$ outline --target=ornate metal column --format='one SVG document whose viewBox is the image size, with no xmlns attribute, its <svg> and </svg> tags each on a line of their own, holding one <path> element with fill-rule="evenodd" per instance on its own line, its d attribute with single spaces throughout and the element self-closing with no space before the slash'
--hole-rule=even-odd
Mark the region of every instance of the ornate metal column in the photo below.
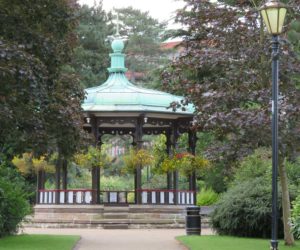
<svg viewBox="0 0 300 250">
<path fill-rule="evenodd" d="M 179 137 L 179 133 L 178 122 L 176 121 L 175 120 L 172 127 L 171 138 L 171 142 L 172 148 L 176 153 L 176 149 L 178 148 L 178 146 L 177 142 Z M 173 173 L 173 181 L 174 199 L 174 204 L 178 204 L 178 172 L 176 169 Z"/>
<path fill-rule="evenodd" d="M 40 192 L 38 192 L 42 189 L 44 189 L 45 185 L 45 170 L 43 169 L 39 169 L 37 173 L 37 183 L 36 200 L 36 204 L 37 204 L 41 203 L 40 196 Z"/>
<path fill-rule="evenodd" d="M 99 204 L 100 202 L 100 168 L 93 165 L 91 173 L 92 175 L 92 190 L 93 188 L 92 197 L 92 203 L 95 204 Z M 91 116 L 91 123 L 92 133 L 94 136 L 94 146 L 97 147 L 99 143 L 99 126 L 97 117 L 93 116 L 92 118 Z"/>
<path fill-rule="evenodd" d="M 193 155 L 195 156 L 195 152 L 197 139 L 196 132 L 189 130 L 188 134 L 189 152 Z M 189 189 L 190 191 L 194 191 L 194 204 L 196 204 L 196 194 L 197 190 L 196 183 L 196 175 L 195 170 L 189 177 Z"/>
<path fill-rule="evenodd" d="M 169 130 L 168 130 L 165 135 L 166 137 L 166 152 L 169 157 L 171 153 L 171 134 Z M 167 189 L 170 190 L 172 189 L 172 174 L 173 173 L 169 172 L 167 174 Z"/>
<path fill-rule="evenodd" d="M 140 190 L 142 189 L 142 181 L 141 170 L 141 166 L 137 166 L 136 170 L 135 171 L 135 202 L 136 204 L 140 204 L 142 203 L 142 199 Z M 141 149 L 143 144 L 142 138 L 143 134 L 143 129 L 142 131 L 143 123 L 143 117 L 141 116 L 137 118 L 136 127 L 133 144 L 136 144 L 136 148 L 139 149 Z"/>
<path fill-rule="evenodd" d="M 60 151 L 58 154 L 58 158 L 55 167 L 55 187 L 56 191 L 55 196 L 55 203 L 58 204 L 60 203 L 60 197 L 61 181 L 61 175 L 62 161 L 62 157 Z"/>
<path fill-rule="evenodd" d="M 62 188 L 65 192 L 64 199 L 65 204 L 67 201 L 67 192 L 64 190 L 67 190 L 67 177 L 68 171 L 67 167 L 68 163 L 66 159 L 64 159 L 62 165 Z"/>
</svg>

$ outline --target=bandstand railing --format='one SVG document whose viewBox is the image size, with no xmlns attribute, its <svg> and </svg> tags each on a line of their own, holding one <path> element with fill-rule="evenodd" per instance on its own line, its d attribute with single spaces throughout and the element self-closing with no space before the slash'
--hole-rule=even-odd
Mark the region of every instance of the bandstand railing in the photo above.
<svg viewBox="0 0 300 250">
<path fill-rule="evenodd" d="M 50 190 L 42 189 L 40 190 L 39 191 L 39 196 L 38 194 L 39 199 L 38 203 L 41 204 L 53 204 L 57 203 L 56 201 L 56 197 L 59 193 L 59 198 L 58 203 L 61 204 L 91 204 L 92 202 L 92 192 L 95 190 L 89 189 L 78 189 L 58 190 Z"/>
<path fill-rule="evenodd" d="M 168 190 L 160 189 L 162 190 L 156 189 L 142 189 L 137 192 L 141 192 L 142 204 L 163 204 L 170 205 L 174 204 L 183 205 L 187 205 L 194 204 L 195 196 L 195 191 L 185 190 Z"/>
<path fill-rule="evenodd" d="M 135 192 L 133 191 L 100 191 L 100 203 L 107 204 L 134 204 L 134 196 Z"/>
<path fill-rule="evenodd" d="M 141 204 L 162 205 L 194 205 L 196 192 L 189 190 L 175 190 L 153 189 L 141 189 L 136 191 L 141 195 Z M 38 192 L 38 204 L 92 204 L 92 200 L 93 194 L 97 190 L 89 189 L 78 189 L 58 190 L 54 190 L 40 189 Z M 134 204 L 134 199 L 135 191 L 112 191 L 100 190 L 100 204 Z M 57 198 L 58 194 L 60 196 Z"/>
</svg>

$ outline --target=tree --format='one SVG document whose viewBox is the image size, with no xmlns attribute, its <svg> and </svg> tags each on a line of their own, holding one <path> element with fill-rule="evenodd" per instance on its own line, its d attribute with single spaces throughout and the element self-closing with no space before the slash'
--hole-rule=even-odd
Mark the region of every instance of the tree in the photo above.
<svg viewBox="0 0 300 250">
<path fill-rule="evenodd" d="M 237 164 L 238 160 L 249 154 L 257 147 L 271 144 L 270 107 L 271 88 L 270 84 L 269 37 L 264 35 L 263 27 L 258 12 L 251 7 L 259 6 L 260 1 L 232 1 L 236 3 L 234 7 L 223 4 L 218 4 L 203 0 L 185 0 L 186 7 L 178 12 L 177 20 L 188 28 L 184 31 L 186 51 L 163 73 L 164 84 L 168 89 L 178 93 L 184 93 L 188 102 L 193 102 L 196 108 L 199 130 L 213 132 L 216 139 L 215 144 L 206 151 L 207 156 L 216 161 L 223 162 L 229 167 Z M 281 97 L 280 104 L 280 172 L 283 196 L 283 208 L 285 227 L 285 240 L 287 244 L 293 244 L 293 239 L 290 233 L 288 221 L 289 200 L 285 171 L 284 159 L 293 157 L 295 153 L 300 151 L 300 141 L 299 130 L 300 124 L 299 109 L 300 92 L 296 85 L 295 77 L 299 75 L 299 59 L 286 39 L 283 35 L 281 42 L 282 51 L 281 55 L 280 88 Z"/>
<path fill-rule="evenodd" d="M 125 49 L 125 52 L 127 56 L 126 63 L 127 68 L 134 74 L 141 73 L 143 75 L 138 82 L 149 85 L 149 81 L 154 70 L 161 66 L 164 61 L 164 58 L 160 49 L 160 45 L 162 41 L 162 35 L 166 27 L 166 23 L 160 23 L 158 20 L 151 17 L 148 12 L 143 12 L 128 6 L 127 8 L 114 9 L 119 15 L 121 24 L 120 27 L 120 34 L 128 38 Z M 133 82 L 135 77 L 133 74 Z"/>
<path fill-rule="evenodd" d="M 110 46 L 108 38 L 113 32 L 110 14 L 105 12 L 102 7 L 102 2 L 101 0 L 98 6 L 90 7 L 84 5 L 78 9 L 78 13 L 80 20 L 76 32 L 79 39 L 79 45 L 75 48 L 72 63 L 72 70 L 80 75 L 80 82 L 83 87 L 89 87 L 96 86 L 104 82 L 107 78 L 108 74 L 107 69 L 109 66 L 109 59 L 108 55 L 110 51 Z"/>
<path fill-rule="evenodd" d="M 59 148 L 62 155 L 69 156 L 76 150 L 81 134 L 81 101 L 84 96 L 77 77 L 74 73 L 69 73 L 67 65 L 71 59 L 72 51 L 76 44 L 75 28 L 77 24 L 77 18 L 74 13 L 77 8 L 76 0 L 60 0 L 56 1 L 42 0 L 34 3 L 28 0 L 16 0 L 12 1 L 4 0 L 0 2 L 0 28 L 1 32 L 0 43 L 0 77 L 1 81 L 0 88 L 0 147 L 1 159 L 10 158 L 15 154 L 32 151 L 38 156 L 50 150 L 54 151 Z"/>
</svg>

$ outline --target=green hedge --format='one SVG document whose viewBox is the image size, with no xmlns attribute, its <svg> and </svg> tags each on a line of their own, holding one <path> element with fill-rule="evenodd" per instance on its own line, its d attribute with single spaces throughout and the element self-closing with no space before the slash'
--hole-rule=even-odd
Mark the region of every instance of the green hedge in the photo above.
<svg viewBox="0 0 300 250">
<path fill-rule="evenodd" d="M 251 237 L 270 237 L 271 227 L 271 185 L 266 183 L 264 178 L 256 178 L 256 179 L 243 182 L 231 188 L 224 194 L 216 205 L 216 208 L 212 214 L 211 220 L 213 228 L 220 234 L 225 235 L 229 235 Z M 282 223 L 280 220 L 279 227 L 279 235 L 282 236 L 283 232 L 282 227 Z M 278 204 L 281 205 L 280 198 Z"/>
<path fill-rule="evenodd" d="M 294 234 L 297 239 L 300 239 L 300 194 L 294 202 L 293 201 L 292 218 L 292 229 Z"/>
<path fill-rule="evenodd" d="M 0 237 L 2 237 L 16 232 L 18 228 L 18 225 L 23 219 L 30 211 L 30 206 L 28 200 L 28 195 L 25 190 L 25 183 L 22 177 L 10 166 L 8 166 L 3 163 L 0 167 Z"/>
</svg>

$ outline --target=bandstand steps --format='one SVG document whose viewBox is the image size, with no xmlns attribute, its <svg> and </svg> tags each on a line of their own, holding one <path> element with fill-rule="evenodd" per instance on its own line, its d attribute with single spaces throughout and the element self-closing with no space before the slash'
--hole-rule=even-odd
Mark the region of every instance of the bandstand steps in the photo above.
<svg viewBox="0 0 300 250">
<path fill-rule="evenodd" d="M 129 229 L 129 225 L 127 224 L 112 223 L 110 224 L 105 224 L 103 225 L 103 229 Z"/>
<path fill-rule="evenodd" d="M 71 228 L 95 228 L 116 229 L 139 228 L 185 228 L 185 206 L 167 206 L 135 205 L 116 207 L 118 206 L 88 205 L 38 205 L 34 207 L 35 214 L 27 218 L 28 220 L 23 225 L 28 227 Z M 202 228 L 206 228 L 209 227 L 209 220 L 207 214 L 202 214 Z"/>
<path fill-rule="evenodd" d="M 108 213 L 103 213 L 103 218 L 106 219 L 118 220 L 121 219 L 128 219 L 128 211 L 127 213 L 121 212 L 123 213 L 110 213 L 106 212 Z"/>
<path fill-rule="evenodd" d="M 105 224 L 105 228 L 107 226 L 114 228 L 114 225 L 118 225 L 118 222 L 122 220 L 124 221 L 125 220 L 128 222 L 129 209 L 129 206 L 110 206 L 104 205 L 103 215 L 103 219 L 110 220 L 111 222 L 111 224 Z M 127 229 L 128 227 L 128 223 L 127 224 Z M 115 227 L 118 228 L 118 226 Z M 123 223 L 122 226 L 124 225 Z"/>
<path fill-rule="evenodd" d="M 128 213 L 129 211 L 129 206 L 119 206 L 121 207 L 115 206 L 104 206 L 103 209 L 103 213 Z"/>
</svg>

